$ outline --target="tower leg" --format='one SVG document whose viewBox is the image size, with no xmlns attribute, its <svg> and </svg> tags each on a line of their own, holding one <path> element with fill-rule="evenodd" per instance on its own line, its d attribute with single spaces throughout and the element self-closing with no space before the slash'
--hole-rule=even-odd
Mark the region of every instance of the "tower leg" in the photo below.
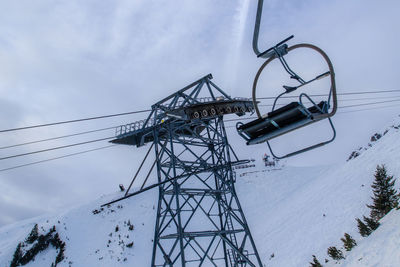
<svg viewBox="0 0 400 267">
<path fill-rule="evenodd" d="M 154 140 L 157 159 L 157 172 L 159 182 L 178 177 L 170 182 L 160 185 L 153 249 L 153 256 L 151 266 L 224 266 L 229 267 L 262 266 L 261 262 L 234 187 L 234 176 L 229 151 L 229 146 L 221 116 L 205 121 L 168 123 L 155 130 L 157 138 Z"/>
</svg>

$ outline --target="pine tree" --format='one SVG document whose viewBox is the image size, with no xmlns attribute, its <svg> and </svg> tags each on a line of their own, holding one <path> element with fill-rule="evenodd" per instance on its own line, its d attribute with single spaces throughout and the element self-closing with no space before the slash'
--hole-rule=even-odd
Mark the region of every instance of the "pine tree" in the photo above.
<svg viewBox="0 0 400 267">
<path fill-rule="evenodd" d="M 342 251 L 333 246 L 334 247 L 329 247 L 327 251 L 327 253 L 332 259 L 336 260 L 340 260 L 346 258 L 343 255 Z"/>
<path fill-rule="evenodd" d="M 377 221 L 371 218 L 370 218 L 363 216 L 363 219 L 366 223 L 369 228 L 373 231 L 377 229 L 380 225 L 381 224 Z"/>
<path fill-rule="evenodd" d="M 356 241 L 347 233 L 345 233 L 344 236 L 344 238 L 341 238 L 341 240 L 344 244 L 344 249 L 345 247 L 346 251 L 351 251 L 352 248 L 357 245 Z"/>
<path fill-rule="evenodd" d="M 399 199 L 396 191 L 394 187 L 395 181 L 392 176 L 388 176 L 385 165 L 378 166 L 375 173 L 375 180 L 371 186 L 373 190 L 373 198 L 372 196 L 373 204 L 371 205 L 367 205 L 371 210 L 370 217 L 376 221 L 380 219 L 392 210 L 396 206 Z"/>
<path fill-rule="evenodd" d="M 310 262 L 310 267 L 322 267 L 322 265 L 320 263 L 317 259 L 315 255 L 312 255 L 313 259 L 313 262 Z"/>
<path fill-rule="evenodd" d="M 39 235 L 38 230 L 38 224 L 35 224 L 26 240 L 27 243 L 31 244 L 37 240 Z"/>
<path fill-rule="evenodd" d="M 10 265 L 10 267 L 15 267 L 20 265 L 20 261 L 23 255 L 21 248 L 21 244 L 20 242 L 17 246 L 16 251 L 14 253 L 12 261 Z"/>
<path fill-rule="evenodd" d="M 357 224 L 359 231 L 360 235 L 363 237 L 369 236 L 371 234 L 372 230 L 364 223 L 358 218 L 356 218 Z"/>
</svg>

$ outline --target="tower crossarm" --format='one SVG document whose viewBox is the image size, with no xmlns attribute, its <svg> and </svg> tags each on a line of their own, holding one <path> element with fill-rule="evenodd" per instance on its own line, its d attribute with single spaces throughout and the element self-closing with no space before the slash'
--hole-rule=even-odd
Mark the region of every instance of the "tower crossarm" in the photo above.
<svg viewBox="0 0 400 267">
<path fill-rule="evenodd" d="M 211 81 L 213 75 L 209 74 L 185 87 L 156 103 L 152 106 L 152 110 L 147 119 L 141 120 L 126 124 L 117 127 L 115 132 L 116 138 L 109 142 L 120 144 L 142 146 L 147 143 L 154 141 L 154 134 L 156 131 L 159 135 L 166 134 L 162 131 L 154 129 L 160 129 L 167 124 L 172 124 L 177 125 L 190 122 L 192 128 L 176 133 L 179 135 L 186 136 L 190 136 L 194 130 L 198 135 L 205 127 L 201 127 L 201 121 L 207 120 L 211 120 L 217 117 L 229 114 L 235 114 L 239 116 L 245 115 L 248 112 L 254 112 L 254 106 L 250 98 L 232 98 Z M 198 122 L 198 127 L 191 122 Z"/>
</svg>

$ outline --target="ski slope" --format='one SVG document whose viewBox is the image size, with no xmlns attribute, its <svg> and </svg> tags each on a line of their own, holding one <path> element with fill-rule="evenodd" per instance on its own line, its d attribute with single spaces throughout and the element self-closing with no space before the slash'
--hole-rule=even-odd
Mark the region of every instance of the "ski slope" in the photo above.
<svg viewBox="0 0 400 267">
<path fill-rule="evenodd" d="M 359 156 L 346 162 L 330 166 L 297 167 L 287 166 L 274 170 L 267 169 L 260 161 L 252 168 L 238 170 L 236 189 L 264 266 L 309 266 L 313 254 L 325 266 L 324 259 L 328 258 L 326 251 L 329 246 L 342 247 L 340 239 L 345 233 L 349 233 L 359 244 L 353 251 L 345 253 L 346 259 L 339 263 L 344 266 L 400 266 L 400 227 L 400 211 L 394 210 L 387 217 L 383 218 L 381 227 L 368 238 L 361 238 L 357 231 L 355 218 L 370 214 L 366 204 L 370 204 L 371 186 L 375 169 L 378 164 L 385 164 L 390 175 L 400 178 L 400 164 L 397 156 L 400 152 L 400 130 L 390 127 L 388 132 L 361 152 Z M 123 192 L 115 192 L 85 205 L 27 220 L 0 228 L 0 267 L 9 266 L 17 244 L 27 237 L 35 223 L 39 224 L 40 231 L 45 232 L 54 225 L 62 240 L 66 242 L 66 258 L 59 266 L 150 266 L 153 234 L 156 212 L 157 190 L 153 190 L 101 210 L 100 205 L 121 196 Z M 50 266 L 55 257 L 55 249 L 50 248 L 36 256 L 36 260 L 25 266 Z M 331 259 L 326 266 L 337 266 Z"/>
<path fill-rule="evenodd" d="M 338 266 L 349 267 L 379 266 L 380 267 L 392 267 L 400 265 L 400 253 L 399 249 L 400 245 L 400 233 L 399 229 L 400 221 L 400 210 L 393 210 L 383 218 L 382 218 L 380 227 L 367 238 L 360 238 L 357 242 L 358 245 L 349 253 L 345 253 L 346 259 L 337 263 L 333 261 L 326 265 L 328 267 Z"/>
</svg>

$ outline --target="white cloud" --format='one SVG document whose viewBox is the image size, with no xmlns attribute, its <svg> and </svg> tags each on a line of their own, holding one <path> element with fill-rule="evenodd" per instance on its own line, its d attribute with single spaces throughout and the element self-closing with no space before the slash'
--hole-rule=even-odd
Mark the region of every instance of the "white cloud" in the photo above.
<svg viewBox="0 0 400 267">
<path fill-rule="evenodd" d="M 0 5 L 0 100 L 2 116 L 1 128 L 5 128 L 149 108 L 154 102 L 206 74 L 212 72 L 218 85 L 233 96 L 250 96 L 250 85 L 261 60 L 255 58 L 251 47 L 256 1 L 99 1 L 40 1 L 2 1 Z M 306 1 L 265 1 L 259 47 L 265 49 L 291 34 L 295 34 L 295 39 L 289 43 L 304 42 L 315 43 L 327 51 L 335 64 L 339 92 L 374 90 L 395 89 L 399 55 L 396 51 L 399 37 L 395 34 L 399 25 L 396 12 L 399 6 L 398 1 L 385 1 L 384 5 L 375 1 L 323 1 L 310 0 Z M 144 151 L 140 149 L 118 147 L 113 149 L 12 171 L 0 173 L 3 185 L 0 189 L 0 195 L 6 192 L 8 197 L 17 199 L 23 190 L 28 195 L 22 207 L 41 205 L 48 195 L 51 201 L 46 210 L 92 198 L 109 191 L 121 182 L 128 182 Z M 18 143 L 126 123 L 132 120 L 143 119 L 141 115 L 5 134 L 0 137 L 0 145 Z M 365 121 L 365 112 L 337 118 L 339 138 L 335 145 L 298 159 L 299 164 L 304 163 L 306 158 L 332 158 L 333 150 L 340 159 L 353 143 L 362 141 L 360 136 L 368 136 L 371 125 L 366 124 L 350 131 L 348 127 L 353 120 Z M 2 156 L 103 137 L 114 133 L 110 131 L 100 134 L 60 140 L 56 142 L 0 152 Z M 71 149 L 0 162 L 0 168 L 61 155 L 79 150 Z M 7 222 L 40 213 L 37 209 L 27 214 L 23 208 L 19 211 L 8 215 Z M 233 132 L 232 139 L 244 154 L 251 154 L 249 149 Z M 394 111 L 379 114 L 389 117 Z M 79 148 L 84 150 L 96 145 Z M 266 150 L 260 146 L 257 151 Z"/>
</svg>

